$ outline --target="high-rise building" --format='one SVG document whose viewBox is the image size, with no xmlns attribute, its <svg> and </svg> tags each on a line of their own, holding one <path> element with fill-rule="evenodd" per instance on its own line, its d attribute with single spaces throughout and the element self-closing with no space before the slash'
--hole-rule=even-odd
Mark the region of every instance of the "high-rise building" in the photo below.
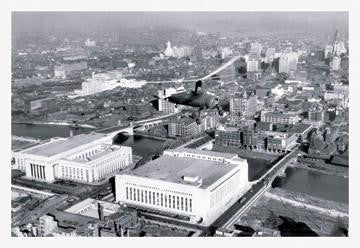
<svg viewBox="0 0 360 248">
<path fill-rule="evenodd" d="M 259 71 L 259 60 L 257 58 L 251 57 L 250 57 L 247 62 L 247 72 L 255 72 Z"/>
<path fill-rule="evenodd" d="M 96 45 L 96 41 L 92 40 L 91 41 L 88 37 L 88 39 L 86 39 L 85 44 L 85 46 L 90 47 L 95 47 Z"/>
<path fill-rule="evenodd" d="M 249 51 L 249 53 L 253 55 L 260 55 L 262 50 L 262 46 L 261 44 L 257 42 L 255 42 L 251 43 L 250 53 Z"/>
<path fill-rule="evenodd" d="M 184 87 L 181 87 L 177 88 L 167 88 L 162 90 L 158 90 L 158 110 L 161 111 L 165 112 L 167 114 L 175 113 L 179 112 L 180 109 L 181 111 L 181 106 L 175 104 L 170 102 L 165 98 L 167 98 L 174 94 L 180 93 L 185 91 L 185 89 Z"/>
<path fill-rule="evenodd" d="M 159 96 L 158 103 L 158 110 L 161 111 L 165 112 L 167 114 L 174 113 L 178 112 L 178 109 L 174 103 L 169 102 L 166 98 L 171 96 L 172 94 L 176 93 L 176 89 L 174 88 L 166 88 L 168 89 L 158 90 L 158 98 Z"/>
<path fill-rule="evenodd" d="M 297 53 L 293 52 L 289 53 L 284 53 L 280 56 L 279 65 L 279 73 L 288 73 L 293 70 L 295 70 L 297 69 L 297 65 L 298 57 Z"/>
<path fill-rule="evenodd" d="M 252 92 L 237 92 L 230 100 L 230 114 L 233 115 L 251 116 L 255 114 L 257 110 L 257 96 Z"/>
<path fill-rule="evenodd" d="M 174 137 L 178 136 L 179 137 L 183 137 L 195 135 L 200 133 L 201 131 L 201 125 L 197 124 L 195 119 L 188 117 L 184 117 L 180 118 L 177 118 L 168 122 L 168 136 L 170 137 Z"/>
<path fill-rule="evenodd" d="M 334 56 L 332 59 L 331 64 L 330 62 L 331 68 L 331 69 L 335 71 L 340 70 L 341 66 L 341 58 L 338 56 Z"/>
<path fill-rule="evenodd" d="M 330 57 L 332 56 L 333 46 L 329 45 L 326 45 L 324 51 L 325 55 L 325 59 Z"/>
<path fill-rule="evenodd" d="M 274 59 L 275 52 L 275 48 L 267 48 L 265 55 L 266 57 L 266 61 L 267 63 L 271 63 Z"/>
</svg>

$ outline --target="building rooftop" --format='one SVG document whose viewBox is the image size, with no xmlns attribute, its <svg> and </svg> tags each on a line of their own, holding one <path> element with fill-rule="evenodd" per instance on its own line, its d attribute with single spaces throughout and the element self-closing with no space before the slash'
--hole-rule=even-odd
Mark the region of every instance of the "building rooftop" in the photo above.
<svg viewBox="0 0 360 248">
<path fill-rule="evenodd" d="M 119 205 L 114 203 L 98 200 L 92 198 L 88 198 L 76 204 L 65 210 L 65 211 L 70 213 L 77 214 L 94 218 L 99 219 L 99 203 L 102 207 L 103 205 L 103 210 L 104 216 L 108 216 L 115 213 L 120 207 Z M 82 209 L 83 212 L 79 213 Z"/>
<path fill-rule="evenodd" d="M 125 147 L 124 146 L 114 145 L 104 145 L 100 148 L 96 149 L 96 151 L 94 155 L 89 156 L 85 158 L 80 158 L 68 159 L 70 160 L 78 162 L 86 163 L 90 163 L 92 161 L 96 160 L 105 156 L 121 149 Z"/>
<path fill-rule="evenodd" d="M 165 155 L 157 159 L 149 162 L 143 166 L 131 171 L 126 172 L 125 174 L 158 180 L 166 181 L 168 182 L 195 186 L 206 189 L 237 166 L 236 164 L 227 164 L 220 162 L 211 160 L 207 160 L 185 157 L 177 157 Z M 191 180 L 183 180 L 188 177 Z"/>
<path fill-rule="evenodd" d="M 89 143 L 104 137 L 106 137 L 106 135 L 97 133 L 92 133 L 90 134 L 84 134 L 76 135 L 72 137 L 66 139 L 58 138 L 49 142 L 34 147 L 23 151 L 23 153 L 41 156 L 49 157 L 74 149 L 78 147 Z"/>
<path fill-rule="evenodd" d="M 97 224 L 102 221 L 99 221 L 98 219 L 87 216 L 67 212 L 59 210 L 54 210 L 48 214 L 48 216 L 52 216 L 58 223 L 58 227 L 63 228 L 70 229 L 70 230 L 74 228 L 78 234 L 85 234 L 92 231 L 95 224 Z"/>
<path fill-rule="evenodd" d="M 225 158 L 228 159 L 232 159 L 237 158 L 237 154 L 233 153 L 223 153 L 214 151 L 195 149 L 185 148 L 181 147 L 183 148 L 171 149 L 170 149 L 166 151 L 176 152 L 180 152 L 196 154 L 212 156 Z"/>
<path fill-rule="evenodd" d="M 176 123 L 180 124 L 189 125 L 193 123 L 195 123 L 196 120 L 190 117 L 184 117 L 180 118 L 174 118 L 170 121 L 168 122 L 171 123 Z"/>
<path fill-rule="evenodd" d="M 294 125 L 289 128 L 289 132 L 296 133 L 302 133 L 306 131 L 307 130 L 313 126 L 310 124 L 309 124 L 298 123 Z"/>
<path fill-rule="evenodd" d="M 299 116 L 295 114 L 283 113 L 267 112 L 263 114 L 266 116 L 277 117 L 277 118 L 292 117 L 294 117 Z"/>
</svg>

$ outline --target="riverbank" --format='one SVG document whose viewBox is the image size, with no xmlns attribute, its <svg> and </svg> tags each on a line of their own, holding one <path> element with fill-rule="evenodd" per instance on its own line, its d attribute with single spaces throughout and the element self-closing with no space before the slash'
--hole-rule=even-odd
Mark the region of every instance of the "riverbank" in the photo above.
<svg viewBox="0 0 360 248">
<path fill-rule="evenodd" d="M 328 175 L 337 176 L 342 177 L 347 179 L 348 177 L 349 171 L 347 167 L 338 166 L 330 164 L 320 163 L 319 163 L 312 165 L 304 163 L 299 162 L 295 162 L 290 164 L 290 167 L 297 168 L 299 168 L 316 172 Z"/>
<path fill-rule="evenodd" d="M 317 198 L 307 196 L 286 190 L 278 189 L 270 189 L 246 212 L 236 224 L 248 226 L 259 232 L 264 228 L 279 231 L 281 236 L 308 236 L 314 232 L 320 236 L 336 236 L 336 231 L 341 227 L 348 229 L 349 222 L 348 213 L 348 205 L 341 203 L 328 201 Z M 290 223 L 292 224 L 291 228 L 283 228 Z M 335 207 L 335 212 L 330 210 Z"/>
<path fill-rule="evenodd" d="M 174 139 L 169 138 L 154 136 L 145 132 L 141 131 L 134 130 L 134 134 L 141 135 L 141 136 L 157 140 L 164 141 L 169 141 Z"/>
<path fill-rule="evenodd" d="M 42 141 L 39 139 L 25 138 L 17 136 L 12 136 L 11 143 L 11 149 L 12 151 L 16 150 L 23 149 L 33 146 L 36 144 L 38 144 Z"/>
<path fill-rule="evenodd" d="M 339 217 L 348 219 L 348 211 L 349 213 L 348 205 L 344 203 L 326 200 L 303 193 L 290 191 L 278 188 L 273 188 L 264 194 L 272 199 L 284 202 L 295 207 L 301 207 L 318 212 L 322 214 L 331 216 L 331 217 L 335 218 Z"/>
<path fill-rule="evenodd" d="M 37 121 L 12 121 L 12 124 L 18 124 L 35 125 L 51 125 L 68 126 L 73 126 L 75 125 L 77 127 L 93 129 L 97 129 L 99 128 L 92 125 L 84 124 L 77 124 L 65 122 L 55 122 Z"/>
</svg>

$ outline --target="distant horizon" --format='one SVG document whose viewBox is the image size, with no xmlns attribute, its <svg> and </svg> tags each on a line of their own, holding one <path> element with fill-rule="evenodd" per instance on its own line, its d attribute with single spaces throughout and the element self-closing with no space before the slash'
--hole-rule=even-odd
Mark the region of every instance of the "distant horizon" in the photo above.
<svg viewBox="0 0 360 248">
<path fill-rule="evenodd" d="M 342 32 L 348 33 L 349 19 L 348 12 L 285 12 L 281 11 L 277 12 L 272 11 L 258 12 L 195 12 L 181 12 L 177 11 L 171 12 L 68 12 L 17 12 L 12 12 L 12 27 L 14 32 L 22 32 L 28 30 L 40 31 L 46 29 L 74 30 L 79 29 L 84 29 L 87 31 L 93 31 L 105 29 L 130 28 L 152 26 L 163 26 L 208 32 L 230 31 L 240 29 L 259 29 L 272 32 L 281 30 L 285 31 L 316 32 L 331 32 L 336 29 Z"/>
</svg>

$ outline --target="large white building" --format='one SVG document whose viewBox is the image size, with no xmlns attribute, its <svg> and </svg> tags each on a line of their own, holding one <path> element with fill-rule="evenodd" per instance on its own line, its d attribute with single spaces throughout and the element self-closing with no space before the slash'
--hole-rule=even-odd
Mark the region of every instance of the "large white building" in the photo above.
<svg viewBox="0 0 360 248">
<path fill-rule="evenodd" d="M 91 78 L 88 79 L 82 83 L 82 90 L 74 90 L 75 97 L 80 96 L 85 96 L 94 94 L 105 91 L 114 89 L 118 87 L 129 88 L 140 88 L 148 82 L 144 80 L 138 81 L 134 79 L 129 79 L 123 78 L 123 73 L 119 70 L 115 70 L 106 72 L 97 74 L 93 73 Z"/>
<path fill-rule="evenodd" d="M 200 222 L 204 225 L 209 225 L 237 200 L 249 189 L 248 176 L 248 165 L 246 160 L 240 158 L 235 154 L 222 153 L 192 149 L 180 148 L 165 151 L 163 156 L 144 165 L 136 169 L 116 176 L 115 182 L 116 192 L 116 201 L 120 203 L 165 213 L 183 216 L 194 222 Z"/>
<path fill-rule="evenodd" d="M 184 46 L 180 47 L 175 47 L 177 46 L 172 47 L 170 41 L 169 42 L 168 40 L 166 49 L 164 51 L 164 55 L 168 57 L 174 57 L 179 58 L 189 56 L 192 54 L 192 49 L 193 48 Z"/>
<path fill-rule="evenodd" d="M 113 175 L 117 172 L 127 167 L 132 161 L 132 151 L 131 147 L 112 145 L 112 137 L 108 135 L 96 133 L 78 135 L 68 138 L 54 138 L 49 141 L 24 150 L 11 152 L 14 163 L 12 168 L 21 170 L 25 172 L 27 177 L 35 180 L 51 182 L 57 179 L 64 179 L 88 183 L 93 183 L 98 182 Z"/>
</svg>

